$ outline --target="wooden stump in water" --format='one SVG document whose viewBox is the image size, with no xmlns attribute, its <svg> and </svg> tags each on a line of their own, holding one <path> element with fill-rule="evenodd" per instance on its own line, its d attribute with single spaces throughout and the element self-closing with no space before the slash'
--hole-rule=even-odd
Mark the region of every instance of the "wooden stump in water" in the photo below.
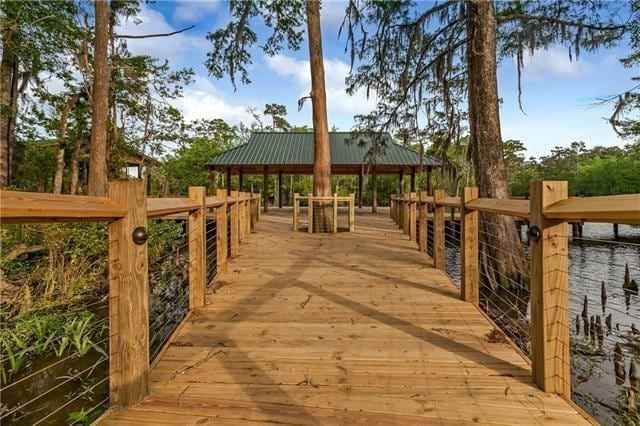
<svg viewBox="0 0 640 426">
<path fill-rule="evenodd" d="M 614 367 L 616 379 L 616 384 L 620 385 L 624 382 L 626 374 L 623 356 L 622 347 L 621 343 L 616 343 L 614 350 Z"/>
</svg>

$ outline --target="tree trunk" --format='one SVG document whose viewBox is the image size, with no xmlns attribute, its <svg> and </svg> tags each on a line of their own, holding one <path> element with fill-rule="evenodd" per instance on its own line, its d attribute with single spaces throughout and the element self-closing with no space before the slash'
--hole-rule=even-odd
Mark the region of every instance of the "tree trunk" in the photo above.
<svg viewBox="0 0 640 426">
<path fill-rule="evenodd" d="M 110 18 L 111 10 L 106 0 L 94 0 L 95 12 L 94 68 L 93 88 L 92 101 L 92 122 L 91 126 L 88 195 L 106 196 L 107 170 L 107 128 L 109 96 L 109 86 L 110 76 L 108 58 L 108 49 Z"/>
<path fill-rule="evenodd" d="M 311 93 L 314 134 L 313 196 L 331 196 L 331 164 L 327 114 L 325 82 L 322 47 L 319 1 L 315 0 L 306 0 L 306 7 L 308 30 L 308 37 L 310 60 L 311 84 Z M 314 232 L 333 232 L 331 203 L 322 203 L 314 208 Z"/>
<path fill-rule="evenodd" d="M 11 42 L 12 35 L 10 32 L 2 33 L 4 43 L 0 68 L 0 186 L 6 186 L 11 184 L 11 166 L 13 150 L 15 139 L 15 126 L 16 122 L 18 89 L 19 69 L 18 61 Z"/>
<path fill-rule="evenodd" d="M 82 140 L 76 140 L 74 148 L 72 152 L 70 167 L 71 172 L 70 185 L 70 194 L 75 196 L 78 192 L 79 186 L 79 159 Z"/>
<path fill-rule="evenodd" d="M 467 32 L 469 39 L 467 50 L 467 57 L 469 73 L 469 110 L 470 144 L 478 188 L 480 197 L 508 198 L 507 168 L 504 160 L 499 115 L 499 101 L 497 85 L 496 46 L 496 20 L 492 1 L 470 0 L 467 4 Z M 522 246 L 513 217 L 491 214 L 482 214 L 480 223 L 482 250 L 486 250 L 487 260 L 481 267 L 483 278 L 492 286 L 499 284 L 509 288 L 522 282 L 522 274 L 525 270 Z"/>
<path fill-rule="evenodd" d="M 67 101 L 63 107 L 60 117 L 60 121 L 58 133 L 58 143 L 56 157 L 56 163 L 53 192 L 55 194 L 62 194 L 62 189 L 63 180 L 65 161 L 64 163 L 65 147 L 65 138 L 68 120 L 68 116 L 71 110 L 78 100 L 79 96 L 77 95 L 72 95 Z"/>
</svg>

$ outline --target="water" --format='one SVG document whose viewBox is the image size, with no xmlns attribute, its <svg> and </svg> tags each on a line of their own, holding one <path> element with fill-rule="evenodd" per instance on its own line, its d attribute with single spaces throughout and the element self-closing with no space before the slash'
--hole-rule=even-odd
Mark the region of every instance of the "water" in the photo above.
<svg viewBox="0 0 640 426">
<path fill-rule="evenodd" d="M 630 277 L 640 283 L 640 228 L 627 225 L 619 225 L 619 239 L 615 241 L 612 224 L 585 223 L 583 230 L 583 238 L 569 238 L 569 257 L 570 319 L 572 352 L 571 359 L 573 399 L 602 424 L 634 424 L 640 420 L 636 415 L 628 415 L 628 392 L 637 393 L 637 388 L 629 380 L 630 364 L 632 360 L 640 367 L 640 330 L 640 314 L 640 296 L 624 292 L 622 288 L 625 274 L 625 265 L 629 266 Z M 456 282 L 460 282 L 460 254 L 457 241 L 450 235 L 445 248 L 446 271 Z M 601 344 L 595 336 L 585 335 L 585 325 L 581 317 L 585 294 L 588 300 L 588 318 L 600 316 L 604 330 Z M 617 379 L 614 370 L 614 348 L 616 343 L 621 343 L 626 375 L 625 380 Z M 530 312 L 526 311 L 512 316 L 511 321 L 528 319 Z M 604 280 L 607 296 L 605 306 L 601 301 L 601 287 Z M 611 314 L 611 330 L 607 329 L 605 319 Z M 502 304 L 497 301 L 494 306 Z"/>
</svg>

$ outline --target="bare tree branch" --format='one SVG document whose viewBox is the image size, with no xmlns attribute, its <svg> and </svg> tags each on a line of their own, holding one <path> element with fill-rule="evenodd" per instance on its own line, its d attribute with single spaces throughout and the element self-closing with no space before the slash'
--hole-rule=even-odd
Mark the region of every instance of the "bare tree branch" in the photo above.
<svg viewBox="0 0 640 426">
<path fill-rule="evenodd" d="M 154 34 L 140 35 L 125 35 L 127 34 L 120 35 L 116 35 L 117 38 L 132 39 L 140 39 L 151 38 L 171 36 L 177 34 L 184 32 L 191 29 L 195 27 L 195 25 L 191 25 L 191 26 L 173 32 L 167 33 Z"/>
</svg>

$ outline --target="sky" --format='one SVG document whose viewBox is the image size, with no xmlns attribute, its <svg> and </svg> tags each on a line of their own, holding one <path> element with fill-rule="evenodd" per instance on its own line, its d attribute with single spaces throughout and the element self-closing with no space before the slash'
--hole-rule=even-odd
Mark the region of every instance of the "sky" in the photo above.
<svg viewBox="0 0 640 426">
<path fill-rule="evenodd" d="M 191 30 L 166 38 L 131 39 L 127 42 L 131 52 L 169 60 L 172 68 L 191 67 L 195 72 L 195 82 L 185 89 L 184 97 L 175 103 L 187 120 L 221 118 L 232 124 L 252 122 L 246 108 L 255 107 L 262 112 L 266 103 L 278 103 L 287 106 L 288 121 L 295 125 L 311 125 L 311 106 L 309 102 L 301 111 L 297 111 L 297 100 L 310 92 L 308 52 L 304 43 L 299 51 L 284 50 L 271 58 L 258 51 L 253 54 L 253 63 L 249 69 L 251 85 L 239 84 L 235 91 L 228 78 L 218 80 L 209 76 L 204 63 L 212 45 L 205 38 L 206 34 L 226 25 L 229 19 L 227 1 L 162 0 L 151 4 L 143 4 L 137 22 L 123 22 L 117 32 L 123 34 L 149 34 L 170 32 L 194 25 Z M 526 58 L 522 80 L 524 113 L 519 109 L 517 97 L 517 75 L 514 61 L 508 57 L 501 62 L 498 75 L 499 94 L 502 99 L 501 122 L 503 139 L 520 139 L 527 148 L 527 156 L 547 155 L 554 146 L 565 146 L 574 141 L 584 141 L 588 147 L 598 145 L 611 146 L 624 144 L 605 119 L 611 114 L 611 105 L 593 106 L 597 100 L 630 89 L 633 70 L 625 69 L 618 60 L 628 54 L 628 46 L 623 45 L 616 48 L 581 54 L 580 59 L 571 61 L 566 48 L 555 46 Z M 350 96 L 345 93 L 345 78 L 349 72 L 349 58 L 345 50 L 345 37 L 339 38 L 338 33 L 344 11 L 344 1 L 324 1 L 321 13 L 329 125 L 348 131 L 354 124 L 354 115 L 368 112 L 374 108 L 376 99 L 368 99 L 363 92 Z"/>
</svg>

